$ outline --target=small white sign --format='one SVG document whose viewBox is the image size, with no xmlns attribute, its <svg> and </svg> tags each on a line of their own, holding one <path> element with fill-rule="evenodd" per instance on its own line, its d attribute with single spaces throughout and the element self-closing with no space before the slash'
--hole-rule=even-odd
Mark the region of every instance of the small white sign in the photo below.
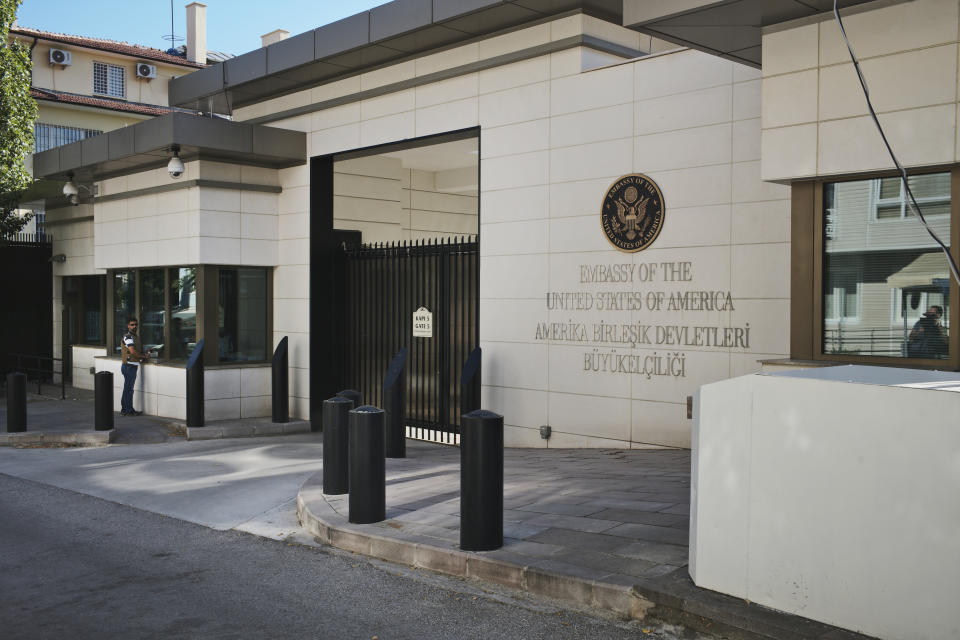
<svg viewBox="0 0 960 640">
<path fill-rule="evenodd" d="M 424 307 L 420 307 L 413 313 L 413 336 L 418 337 L 433 338 L 433 313 Z"/>
</svg>

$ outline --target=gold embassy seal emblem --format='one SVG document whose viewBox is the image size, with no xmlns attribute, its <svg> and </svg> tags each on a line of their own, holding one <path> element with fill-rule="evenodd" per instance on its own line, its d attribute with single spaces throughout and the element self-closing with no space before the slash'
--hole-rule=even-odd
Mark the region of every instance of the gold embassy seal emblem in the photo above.
<svg viewBox="0 0 960 640">
<path fill-rule="evenodd" d="M 665 207 L 661 191 L 655 182 L 645 175 L 639 174 L 630 174 L 621 177 L 611 185 L 607 191 L 602 204 L 601 219 L 602 228 L 609 242 L 620 251 L 635 252 L 645 249 L 655 241 L 662 229 L 665 215 Z"/>
</svg>

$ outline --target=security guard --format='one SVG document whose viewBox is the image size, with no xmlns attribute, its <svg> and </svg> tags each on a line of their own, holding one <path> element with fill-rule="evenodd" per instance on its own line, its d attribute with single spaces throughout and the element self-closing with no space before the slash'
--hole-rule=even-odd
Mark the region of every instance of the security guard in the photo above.
<svg viewBox="0 0 960 640">
<path fill-rule="evenodd" d="M 121 397 L 121 416 L 136 416 L 142 413 L 133 409 L 133 391 L 140 363 L 144 362 L 150 357 L 144 354 L 140 339 L 137 334 L 138 322 L 136 318 L 131 316 L 127 318 L 127 332 L 121 339 L 121 351 L 122 361 L 121 370 L 124 380 L 124 385 Z"/>
</svg>

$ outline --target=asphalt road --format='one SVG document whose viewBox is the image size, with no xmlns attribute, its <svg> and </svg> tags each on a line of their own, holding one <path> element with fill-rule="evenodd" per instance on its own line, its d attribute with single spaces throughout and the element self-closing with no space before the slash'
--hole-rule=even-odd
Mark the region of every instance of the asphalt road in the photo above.
<svg viewBox="0 0 960 640">
<path fill-rule="evenodd" d="M 683 631 L 594 617 L 533 596 L 384 563 L 332 549 L 269 539 L 233 530 L 216 530 L 66 490 L 0 474 L 0 634 L 7 640 L 35 638 L 335 638 L 339 639 L 562 638 L 684 638 Z"/>
</svg>

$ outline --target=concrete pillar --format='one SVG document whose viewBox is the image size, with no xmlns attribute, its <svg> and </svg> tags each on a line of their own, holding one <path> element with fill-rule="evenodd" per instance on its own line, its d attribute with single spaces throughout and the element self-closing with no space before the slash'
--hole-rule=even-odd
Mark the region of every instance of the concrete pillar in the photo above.
<svg viewBox="0 0 960 640">
<path fill-rule="evenodd" d="M 206 64 L 207 58 L 206 15 L 206 5 L 198 2 L 192 2 L 186 6 L 186 18 L 187 28 L 186 51 L 188 61 Z"/>
<path fill-rule="evenodd" d="M 282 41 L 288 37 L 290 33 L 289 31 L 282 29 L 277 29 L 261 36 L 262 47 L 266 47 L 276 42 Z"/>
</svg>

